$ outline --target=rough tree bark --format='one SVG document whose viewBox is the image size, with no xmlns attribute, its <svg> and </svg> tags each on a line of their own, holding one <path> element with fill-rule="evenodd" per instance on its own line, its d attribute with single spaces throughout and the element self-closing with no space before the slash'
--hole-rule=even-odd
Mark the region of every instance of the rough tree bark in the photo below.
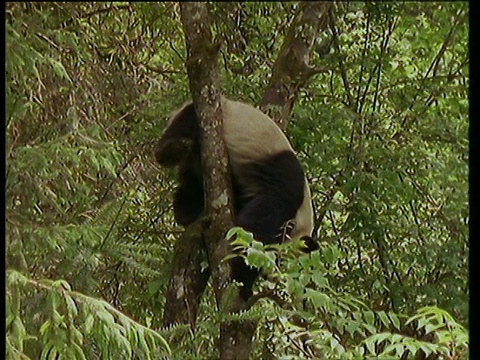
<svg viewBox="0 0 480 360">
<path fill-rule="evenodd" d="M 287 122 L 300 88 L 305 84 L 310 77 L 318 73 L 326 71 L 324 68 L 310 66 L 309 61 L 315 42 L 318 32 L 323 29 L 328 25 L 328 18 L 334 2 L 322 1 L 316 1 L 314 2 L 300 2 L 298 10 L 287 32 L 278 57 L 273 67 L 270 80 L 260 104 L 260 109 L 270 115 L 274 120 L 283 130 L 286 128 Z"/>
<path fill-rule="evenodd" d="M 190 83 L 190 89 L 199 119 L 201 131 L 201 146 L 205 193 L 205 214 L 201 220 L 204 242 L 206 246 L 209 260 L 215 294 L 219 310 L 232 311 L 232 305 L 223 303 L 226 286 L 231 282 L 230 269 L 228 263 L 220 261 L 229 253 L 229 247 L 225 237 L 226 232 L 233 226 L 233 216 L 232 195 L 230 171 L 227 152 L 223 136 L 223 118 L 220 95 L 218 89 L 218 74 L 217 57 L 219 48 L 213 44 L 207 7 L 205 3 L 195 3 L 187 2 L 180 5 L 181 19 L 183 26 L 186 40 L 187 56 L 186 66 Z M 255 328 L 253 324 L 245 325 L 230 321 L 221 323 L 219 348 L 221 359 L 248 359 L 251 347 L 252 335 Z M 240 299 L 234 299 L 233 304 L 238 305 Z M 223 309 L 226 304 L 227 308 Z"/>
<path fill-rule="evenodd" d="M 207 260 L 204 251 L 205 246 L 202 232 L 203 230 L 200 222 L 196 222 L 188 226 L 185 230 L 181 238 L 177 239 L 175 246 L 169 282 L 166 294 L 165 309 L 163 317 L 163 326 L 168 327 L 176 323 L 187 324 L 195 331 L 196 320 L 201 297 L 206 286 L 210 273 L 209 269 L 202 269 L 201 262 Z M 171 342 L 175 339 L 169 339 Z"/>
<path fill-rule="evenodd" d="M 215 269 L 228 248 L 222 241 L 224 233 L 232 226 L 233 209 L 231 202 L 231 188 L 225 144 L 223 140 L 222 121 L 222 110 L 220 104 L 220 96 L 216 87 L 218 70 L 216 64 L 217 50 L 212 43 L 206 8 L 204 3 L 181 3 L 180 7 L 187 47 L 187 67 L 191 92 L 202 130 L 202 156 L 206 202 L 205 215 L 186 228 L 182 237 L 178 239 L 175 247 L 162 324 L 166 327 L 178 323 L 189 324 L 194 331 L 198 307 L 210 273 L 213 273 L 214 288 L 223 288 L 229 276 L 229 267 L 222 264 L 222 272 Z M 210 266 L 208 271 L 201 272 L 202 250 L 207 250 Z M 218 300 L 219 293 L 215 292 Z"/>
</svg>

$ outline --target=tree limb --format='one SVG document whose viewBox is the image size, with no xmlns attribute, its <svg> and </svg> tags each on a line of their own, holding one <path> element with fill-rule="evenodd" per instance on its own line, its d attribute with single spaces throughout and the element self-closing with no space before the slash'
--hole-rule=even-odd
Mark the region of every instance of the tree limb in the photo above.
<svg viewBox="0 0 480 360">
<path fill-rule="evenodd" d="M 283 129 L 285 129 L 288 117 L 292 109 L 300 88 L 306 83 L 309 78 L 316 74 L 327 71 L 321 67 L 312 67 L 309 63 L 310 55 L 314 47 L 318 32 L 327 26 L 329 16 L 329 12 L 333 4 L 332 2 L 319 2 L 300 2 L 298 11 L 294 19 L 287 32 L 278 57 L 273 67 L 271 78 L 260 104 L 260 109 L 267 113 L 271 108 L 275 108 L 275 114 L 270 114 L 277 124 Z"/>
</svg>

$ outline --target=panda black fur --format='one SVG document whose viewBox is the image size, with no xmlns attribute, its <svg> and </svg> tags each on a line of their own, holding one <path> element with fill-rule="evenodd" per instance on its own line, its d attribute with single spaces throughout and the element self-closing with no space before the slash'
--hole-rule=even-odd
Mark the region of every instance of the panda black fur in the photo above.
<svg viewBox="0 0 480 360">
<path fill-rule="evenodd" d="M 254 234 L 255 238 L 265 244 L 278 243 L 282 240 L 281 229 L 288 220 L 294 220 L 294 226 L 289 235 L 293 238 L 305 238 L 308 252 L 317 249 L 319 245 L 311 239 L 313 227 L 313 214 L 310 191 L 303 170 L 288 140 L 279 127 L 265 114 L 250 105 L 222 98 L 224 136 L 232 170 L 232 183 L 234 194 L 235 224 Z M 164 131 L 155 149 L 156 160 L 162 166 L 171 167 L 178 165 L 179 186 L 176 190 L 173 203 L 175 220 L 180 224 L 185 226 L 195 221 L 204 210 L 204 198 L 200 143 L 200 130 L 193 103 L 189 102 L 173 115 L 168 126 Z M 252 295 L 252 285 L 259 272 L 247 266 L 241 258 L 233 258 L 232 263 L 233 278 L 243 283 L 240 293 L 245 300 Z"/>
</svg>

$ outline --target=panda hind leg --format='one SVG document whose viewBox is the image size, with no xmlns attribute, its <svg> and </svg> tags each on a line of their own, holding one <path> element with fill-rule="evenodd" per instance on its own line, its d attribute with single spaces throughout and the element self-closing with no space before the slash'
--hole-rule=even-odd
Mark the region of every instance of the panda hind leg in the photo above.
<svg viewBox="0 0 480 360">
<path fill-rule="evenodd" d="M 236 225 L 240 226 L 254 234 L 255 238 L 265 244 L 278 243 L 281 239 L 280 229 L 285 222 L 295 216 L 296 208 L 289 207 L 287 202 L 274 194 L 263 193 L 257 195 L 252 199 L 241 209 L 236 218 Z"/>
<path fill-rule="evenodd" d="M 265 244 L 271 244 L 281 241 L 281 237 L 280 228 L 287 220 L 293 217 L 292 212 L 284 202 L 279 197 L 272 194 L 259 194 L 247 203 L 240 211 L 236 218 L 236 225 L 241 227 L 253 233 L 255 238 Z M 252 287 L 259 273 L 257 269 L 252 268 L 246 264 L 242 258 L 238 257 L 232 259 L 231 263 L 233 279 L 244 284 L 240 289 L 240 296 L 246 301 L 252 294 Z"/>
</svg>

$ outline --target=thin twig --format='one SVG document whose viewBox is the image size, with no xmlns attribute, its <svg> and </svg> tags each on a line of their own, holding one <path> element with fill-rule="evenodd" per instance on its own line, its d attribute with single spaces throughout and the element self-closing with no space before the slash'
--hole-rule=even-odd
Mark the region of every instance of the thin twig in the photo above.
<svg viewBox="0 0 480 360">
<path fill-rule="evenodd" d="M 330 17 L 329 26 L 332 32 L 333 39 L 333 43 L 338 56 L 338 59 L 341 77 L 343 82 L 348 101 L 349 106 L 352 106 L 353 100 L 350 89 L 350 85 L 347 78 L 346 71 L 345 67 L 341 58 L 340 48 L 338 40 L 338 33 L 337 29 L 335 25 L 335 17 L 332 11 Z"/>
<path fill-rule="evenodd" d="M 71 18 L 61 23 L 58 29 L 62 29 L 66 27 L 71 25 L 75 20 L 83 19 L 87 19 L 99 14 L 105 13 L 114 10 L 124 10 L 128 9 L 132 10 L 130 2 L 129 4 L 121 5 L 113 5 L 106 8 L 102 8 L 94 10 L 88 13 L 80 15 L 80 16 L 73 18 Z"/>
</svg>

